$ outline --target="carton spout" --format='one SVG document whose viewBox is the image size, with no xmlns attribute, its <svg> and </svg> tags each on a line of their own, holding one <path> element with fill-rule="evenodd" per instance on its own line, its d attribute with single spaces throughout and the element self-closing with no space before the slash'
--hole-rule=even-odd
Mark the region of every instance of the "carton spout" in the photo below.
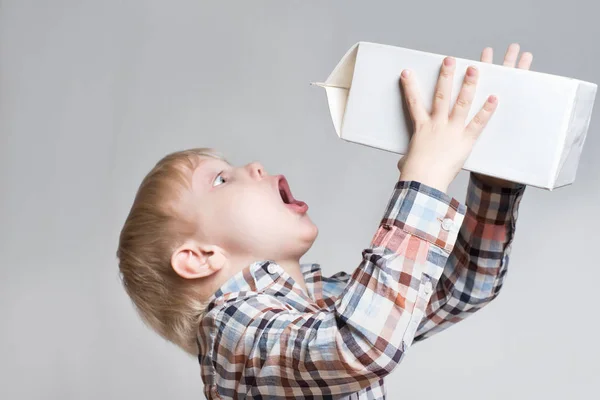
<svg viewBox="0 0 600 400">
<path fill-rule="evenodd" d="M 325 88 L 332 87 L 330 88 L 348 89 L 350 88 L 342 86 L 328 84 L 323 82 L 310 82 L 311 85 L 317 86 Z"/>
</svg>

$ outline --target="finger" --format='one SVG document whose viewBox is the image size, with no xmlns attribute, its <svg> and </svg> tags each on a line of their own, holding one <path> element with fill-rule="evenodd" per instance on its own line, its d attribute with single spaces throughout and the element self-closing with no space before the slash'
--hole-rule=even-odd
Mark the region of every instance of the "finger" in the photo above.
<svg viewBox="0 0 600 400">
<path fill-rule="evenodd" d="M 490 95 L 480 111 L 475 115 L 469 123 L 464 130 L 465 134 L 469 135 L 474 138 L 477 138 L 481 133 L 487 124 L 497 107 L 498 101 L 496 96 Z"/>
<path fill-rule="evenodd" d="M 454 57 L 447 57 L 443 60 L 435 90 L 432 111 L 432 118 L 441 117 L 444 119 L 448 118 L 450 100 L 455 67 L 456 63 Z"/>
<path fill-rule="evenodd" d="M 478 74 L 477 69 L 473 66 L 469 66 L 466 71 L 462 86 L 452 111 L 450 119 L 457 120 L 463 123 L 469 112 L 473 98 L 474 98 Z"/>
<path fill-rule="evenodd" d="M 481 57 L 481 61 L 483 62 L 492 63 L 493 61 L 493 48 L 491 47 L 486 47 L 482 52 Z"/>
<path fill-rule="evenodd" d="M 509 67 L 514 67 L 516 62 L 516 60 L 520 50 L 520 45 L 517 43 L 514 43 L 510 44 L 505 55 L 505 57 L 503 65 Z"/>
<path fill-rule="evenodd" d="M 424 106 L 418 91 L 416 80 L 414 78 L 414 71 L 404 70 L 401 75 L 401 82 L 404 89 L 406 102 L 413 122 L 423 121 L 429 119 L 429 116 Z"/>
<path fill-rule="evenodd" d="M 517 68 L 524 69 L 530 69 L 533 57 L 532 53 L 528 52 L 525 52 L 521 54 L 521 55 Z"/>
</svg>

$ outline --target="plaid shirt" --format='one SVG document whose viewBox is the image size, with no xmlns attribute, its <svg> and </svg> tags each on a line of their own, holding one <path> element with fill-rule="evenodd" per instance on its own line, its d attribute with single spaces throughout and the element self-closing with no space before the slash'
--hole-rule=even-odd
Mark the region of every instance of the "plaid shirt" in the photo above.
<svg viewBox="0 0 600 400">
<path fill-rule="evenodd" d="M 270 260 L 254 262 L 229 279 L 212 297 L 198 331 L 199 359 L 205 395 L 208 399 L 386 399 L 384 379 L 402 360 L 408 347 L 414 342 L 423 340 L 464 319 L 487 304 L 498 295 L 506 275 L 519 204 L 526 186 L 519 183 L 507 188 L 491 187 L 478 180 L 471 172 L 465 205 L 443 192 L 416 181 L 397 181 L 382 219 L 369 247 L 362 251 L 362 259 L 353 273 L 339 272 L 329 277 L 322 276 L 319 263 L 300 264 L 309 293 L 304 291 L 280 265 Z"/>
</svg>

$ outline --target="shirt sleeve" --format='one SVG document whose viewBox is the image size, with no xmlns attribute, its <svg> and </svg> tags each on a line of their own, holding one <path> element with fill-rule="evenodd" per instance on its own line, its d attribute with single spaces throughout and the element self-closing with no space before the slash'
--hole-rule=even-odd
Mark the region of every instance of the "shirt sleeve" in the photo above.
<svg viewBox="0 0 600 400">
<path fill-rule="evenodd" d="M 527 185 L 516 183 L 503 187 L 491 186 L 481 181 L 471 172 L 466 198 L 467 212 L 452 253 L 448 257 L 446 265 L 426 310 L 426 314 L 417 331 L 414 341 L 421 341 L 463 320 L 489 303 L 499 294 L 506 276 L 518 215 L 519 206 Z"/>
<path fill-rule="evenodd" d="M 362 250 L 362 259 L 350 277 L 346 286 L 331 308 L 310 312 L 300 312 L 280 297 L 264 293 L 226 304 L 214 318 L 219 327 L 213 351 L 217 390 L 223 396 L 234 398 L 241 393 L 251 396 L 261 395 L 267 398 L 304 398 L 308 396 L 339 396 L 357 392 L 386 376 L 401 362 L 425 313 L 426 307 L 454 245 L 466 212 L 466 206 L 443 192 L 416 181 L 397 181 L 385 212 L 368 248 Z"/>
</svg>

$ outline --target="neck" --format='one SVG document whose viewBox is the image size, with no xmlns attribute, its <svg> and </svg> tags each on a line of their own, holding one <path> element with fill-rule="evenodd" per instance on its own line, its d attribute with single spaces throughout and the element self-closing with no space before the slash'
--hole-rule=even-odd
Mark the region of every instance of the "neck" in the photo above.
<svg viewBox="0 0 600 400">
<path fill-rule="evenodd" d="M 282 267 L 308 295 L 308 291 L 306 285 L 300 266 L 299 260 L 294 259 L 292 260 L 285 261 L 281 260 L 283 261 L 273 260 Z"/>
</svg>

